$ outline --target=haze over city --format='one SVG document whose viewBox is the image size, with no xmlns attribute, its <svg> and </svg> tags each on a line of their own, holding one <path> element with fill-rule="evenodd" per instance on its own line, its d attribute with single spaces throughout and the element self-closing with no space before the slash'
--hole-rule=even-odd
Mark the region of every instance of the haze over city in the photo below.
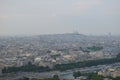
<svg viewBox="0 0 120 80">
<path fill-rule="evenodd" d="M 103 35 L 106 34 L 110 32 L 114 35 L 119 35 L 120 33 L 120 0 L 0 0 L 0 36 L 13 35 L 33 35 L 46 34 L 50 34 L 69 33 L 77 30 L 79 32 L 83 34 Z"/>
<path fill-rule="evenodd" d="M 120 80 L 120 0 L 0 0 L 0 80 Z"/>
</svg>

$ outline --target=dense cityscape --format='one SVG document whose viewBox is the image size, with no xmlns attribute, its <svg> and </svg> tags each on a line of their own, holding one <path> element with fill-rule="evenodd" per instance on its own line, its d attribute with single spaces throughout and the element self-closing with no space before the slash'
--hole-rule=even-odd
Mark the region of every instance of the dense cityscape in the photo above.
<svg viewBox="0 0 120 80">
<path fill-rule="evenodd" d="M 113 35 L 99 36 L 85 35 L 77 33 L 67 33 L 65 34 L 44 35 L 35 36 L 15 37 L 0 37 L 0 80 L 27 80 L 41 80 L 49 78 L 48 80 L 58 80 L 56 79 L 51 79 L 55 76 L 57 76 L 59 80 L 110 80 L 119 80 L 120 78 L 118 79 L 113 79 L 120 76 L 120 36 L 111 36 Z M 88 74 L 92 74 L 97 76 L 98 77 L 103 78 L 101 79 L 88 79 Z M 79 73 L 81 75 L 74 76 L 74 72 L 75 74 Z"/>
<path fill-rule="evenodd" d="M 120 0 L 0 0 L 0 80 L 120 80 Z"/>
</svg>

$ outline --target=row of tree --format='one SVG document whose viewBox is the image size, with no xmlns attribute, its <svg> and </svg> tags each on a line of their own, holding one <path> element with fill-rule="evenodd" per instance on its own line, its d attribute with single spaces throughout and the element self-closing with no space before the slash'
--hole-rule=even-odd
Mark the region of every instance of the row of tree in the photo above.
<svg viewBox="0 0 120 80">
<path fill-rule="evenodd" d="M 27 65 L 19 67 L 9 67 L 2 69 L 2 73 L 6 73 L 17 72 L 23 71 L 21 72 L 43 72 L 57 70 L 63 71 L 76 68 L 87 67 L 99 65 L 107 64 L 111 64 L 116 62 L 120 62 L 120 54 L 117 54 L 119 55 L 115 58 L 107 59 L 93 60 L 86 61 L 80 62 L 71 63 L 65 64 L 59 64 L 55 65 L 52 69 L 48 67 L 39 66 L 33 65 L 30 63 Z"/>
<path fill-rule="evenodd" d="M 86 61 L 73 63 L 63 64 L 59 64 L 55 65 L 55 69 L 63 71 L 65 70 L 77 68 L 86 67 L 94 66 L 107 64 L 111 64 L 116 62 L 120 62 L 120 54 L 118 54 L 116 58 L 107 59 L 93 60 Z"/>
<path fill-rule="evenodd" d="M 51 69 L 49 67 L 37 66 L 30 63 L 29 64 L 24 66 L 18 67 L 4 67 L 6 68 L 2 69 L 2 73 L 6 73 L 17 72 L 44 72 L 51 71 Z"/>
</svg>

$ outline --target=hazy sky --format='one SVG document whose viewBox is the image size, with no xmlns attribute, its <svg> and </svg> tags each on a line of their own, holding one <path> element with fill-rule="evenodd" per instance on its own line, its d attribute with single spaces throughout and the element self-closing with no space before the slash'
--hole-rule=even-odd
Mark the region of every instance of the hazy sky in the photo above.
<svg viewBox="0 0 120 80">
<path fill-rule="evenodd" d="M 113 34 L 120 34 L 120 0 L 0 0 L 0 35 L 30 35 L 46 34 L 63 33 L 67 33 L 72 32 L 77 30 L 79 32 L 83 34 L 106 34 L 109 32 L 111 32 Z"/>
</svg>

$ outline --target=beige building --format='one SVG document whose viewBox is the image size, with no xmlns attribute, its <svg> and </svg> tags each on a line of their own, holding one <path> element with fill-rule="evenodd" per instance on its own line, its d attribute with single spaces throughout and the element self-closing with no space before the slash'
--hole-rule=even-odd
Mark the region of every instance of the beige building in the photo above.
<svg viewBox="0 0 120 80">
<path fill-rule="evenodd" d="M 98 74 L 99 75 L 106 76 L 104 77 L 109 76 L 116 77 L 120 76 L 120 68 L 114 69 L 110 68 L 108 69 L 99 71 Z"/>
</svg>

